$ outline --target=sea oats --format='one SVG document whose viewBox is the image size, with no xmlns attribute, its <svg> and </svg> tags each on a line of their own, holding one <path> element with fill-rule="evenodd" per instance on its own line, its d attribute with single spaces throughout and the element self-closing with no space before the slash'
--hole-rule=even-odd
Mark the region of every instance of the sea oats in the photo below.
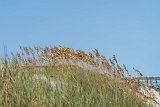
<svg viewBox="0 0 160 107">
<path fill-rule="evenodd" d="M 128 70 L 124 64 L 122 68 L 119 64 L 114 54 L 112 59 L 108 60 L 98 52 L 97 48 L 91 52 L 87 53 L 81 50 L 77 50 L 77 51 L 71 48 L 61 47 L 63 46 L 55 47 L 44 47 L 46 48 L 38 47 L 34 46 L 33 48 L 29 47 L 19 47 L 21 48 L 21 52 L 16 55 L 12 55 L 13 58 L 16 62 L 16 57 L 17 59 L 17 65 L 22 66 L 26 66 L 25 70 L 27 71 L 29 69 L 26 69 L 28 65 L 28 67 L 33 66 L 42 69 L 49 67 L 57 66 L 57 69 L 60 69 L 67 72 L 71 71 L 70 69 L 75 68 L 73 71 L 76 71 L 79 67 L 84 69 L 88 71 L 91 71 L 95 73 L 93 76 L 89 76 L 88 74 L 84 72 L 82 73 L 86 80 L 87 81 L 92 81 L 96 83 L 95 87 L 98 89 L 102 86 L 100 86 L 100 82 L 104 81 L 106 82 L 104 87 L 115 87 L 116 84 L 118 88 L 119 89 L 123 89 L 124 92 L 127 92 L 128 89 L 132 92 L 136 93 L 148 99 L 151 97 L 147 97 L 141 93 L 135 85 L 140 84 L 140 86 L 143 86 L 143 84 L 138 82 L 138 80 L 130 75 Z M 134 70 L 139 76 L 143 76 L 139 70 L 135 69 Z M 113 85 L 109 84 L 108 80 L 116 83 Z M 92 78 L 96 79 L 94 80 L 90 79 Z M 125 73 L 126 74 L 128 75 L 126 77 Z"/>
<path fill-rule="evenodd" d="M 143 74 L 138 70 L 134 68 L 132 69 L 141 77 L 143 77 Z"/>
</svg>

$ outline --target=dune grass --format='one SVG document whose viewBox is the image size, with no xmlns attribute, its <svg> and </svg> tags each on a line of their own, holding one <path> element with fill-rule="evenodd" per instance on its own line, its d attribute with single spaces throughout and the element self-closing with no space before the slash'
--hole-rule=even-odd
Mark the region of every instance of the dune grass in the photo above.
<svg viewBox="0 0 160 107">
<path fill-rule="evenodd" d="M 95 54 L 88 53 L 88 55 L 82 52 L 83 51 L 74 52 L 68 48 L 64 48 L 51 48 L 50 52 L 49 49 L 35 48 L 35 50 L 39 51 L 39 49 L 42 49 L 38 55 L 33 55 L 36 53 L 30 48 L 22 48 L 26 51 L 22 54 L 13 55 L 13 58 L 11 58 L 11 61 L 3 60 L 3 66 L 0 72 L 0 107 L 143 107 L 152 106 L 147 103 L 148 100 L 154 100 L 151 98 L 146 96 L 139 92 L 137 87 L 135 87 L 136 83 L 135 78 L 128 80 L 123 72 L 128 69 L 125 66 L 123 70 L 117 63 L 117 61 L 114 56 L 114 63 L 112 59 L 110 63 L 100 55 L 96 49 Z M 54 54 L 54 58 L 48 56 L 54 53 L 53 52 L 58 54 Z M 25 54 L 26 52 L 26 56 L 21 56 Z M 65 52 L 63 53 L 57 53 L 59 52 Z M 106 72 L 101 73 L 105 70 Z M 83 63 L 79 63 L 83 61 Z M 128 70 L 127 72 L 129 76 Z"/>
</svg>

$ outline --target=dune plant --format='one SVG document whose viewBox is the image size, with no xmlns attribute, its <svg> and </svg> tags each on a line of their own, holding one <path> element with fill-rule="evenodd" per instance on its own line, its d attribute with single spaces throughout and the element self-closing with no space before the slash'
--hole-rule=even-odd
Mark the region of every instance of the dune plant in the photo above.
<svg viewBox="0 0 160 107">
<path fill-rule="evenodd" d="M 157 103 L 154 98 L 152 94 L 148 96 L 139 91 L 139 86 L 144 87 L 143 83 L 139 83 L 137 79 L 132 77 L 124 64 L 122 68 L 118 63 L 115 54 L 112 59 L 108 60 L 97 51 L 99 50 L 96 49 L 89 53 L 85 53 L 84 51 L 80 50 L 75 51 L 75 49 L 58 46 L 60 47 L 48 47 L 44 48 L 35 46 L 34 48 L 28 47 L 20 47 L 22 53 L 13 54 L 9 61 L 11 63 L 7 63 L 8 60 L 3 61 L 4 65 L 8 64 L 5 68 L 3 67 L 0 71 L 0 94 L 0 106 L 6 107 L 10 106 L 23 107 L 21 106 L 28 107 L 132 107 L 144 107 L 151 106 L 150 101 Z M 143 77 L 142 73 L 138 69 L 133 69 L 134 72 Z"/>
</svg>

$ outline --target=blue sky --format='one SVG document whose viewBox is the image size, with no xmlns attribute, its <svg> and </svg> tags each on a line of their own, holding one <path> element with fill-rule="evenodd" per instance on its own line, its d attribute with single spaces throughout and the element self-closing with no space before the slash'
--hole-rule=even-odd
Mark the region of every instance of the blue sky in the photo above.
<svg viewBox="0 0 160 107">
<path fill-rule="evenodd" d="M 86 51 L 90 51 L 95 48 L 99 50 L 101 54 L 106 56 L 107 58 L 111 58 L 114 53 L 117 57 L 120 64 L 125 64 L 130 71 L 134 67 L 142 71 L 143 74 L 147 76 L 160 76 L 160 37 L 160 1 L 158 0 L 103 0 L 78 0 L 25 0 L 0 0 L 0 44 L 1 56 L 3 53 L 3 49 L 5 44 L 7 46 L 8 52 L 12 51 L 14 52 L 18 51 L 19 45 L 26 46 L 31 46 L 35 45 L 46 46 L 53 45 L 51 46 L 60 45 L 77 49 L 81 49 Z"/>
</svg>

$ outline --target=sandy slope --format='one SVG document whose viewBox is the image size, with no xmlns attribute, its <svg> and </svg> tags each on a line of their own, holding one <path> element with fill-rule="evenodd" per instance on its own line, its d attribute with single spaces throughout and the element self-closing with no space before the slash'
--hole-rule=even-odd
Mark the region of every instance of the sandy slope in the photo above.
<svg viewBox="0 0 160 107">
<path fill-rule="evenodd" d="M 148 104 L 151 104 L 155 107 L 160 107 L 160 95 L 159 92 L 158 93 L 155 89 L 151 88 L 150 89 L 147 87 L 142 87 L 141 86 L 140 91 L 146 95 L 147 96 L 153 97 L 154 96 L 156 101 L 159 103 L 158 105 L 156 102 L 148 102 Z M 48 80 L 46 76 L 39 74 L 40 75 L 35 74 L 33 77 L 38 80 L 43 80 L 47 82 Z M 52 86 L 55 87 L 58 81 L 54 81 L 52 78 L 51 81 L 50 80 Z"/>
<path fill-rule="evenodd" d="M 143 86 L 140 91 L 146 95 L 149 96 L 154 96 L 156 101 L 159 103 L 159 104 L 158 104 L 154 102 L 150 102 L 148 103 L 152 103 L 154 107 L 160 107 L 160 95 L 159 92 L 158 92 L 154 89 L 152 88 L 150 89 L 147 87 L 146 86 L 144 90 Z"/>
</svg>

